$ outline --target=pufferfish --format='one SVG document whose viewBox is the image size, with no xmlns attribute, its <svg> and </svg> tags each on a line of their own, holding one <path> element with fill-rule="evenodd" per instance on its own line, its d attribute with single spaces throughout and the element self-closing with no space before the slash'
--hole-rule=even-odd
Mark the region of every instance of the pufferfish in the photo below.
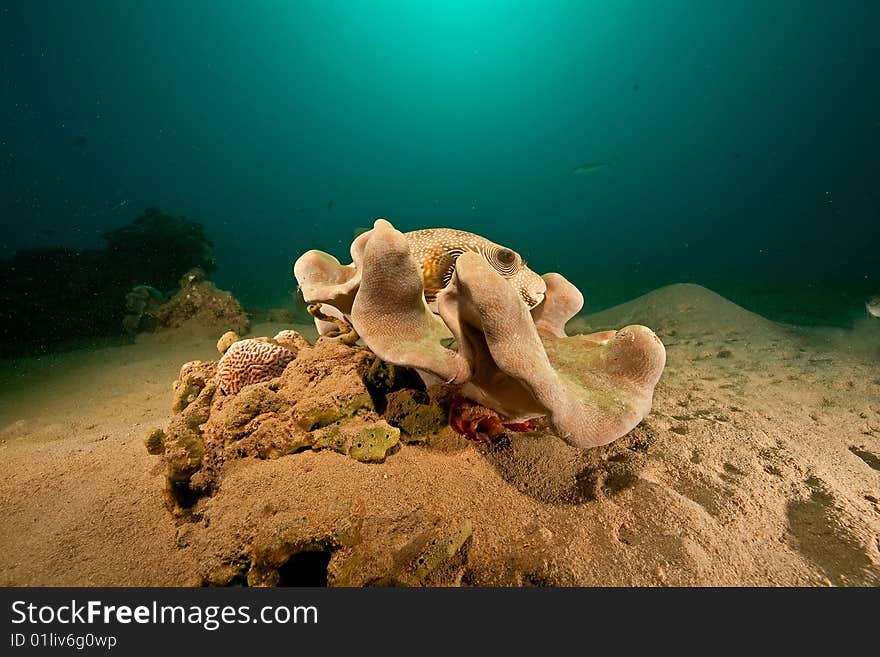
<svg viewBox="0 0 880 657">
<path fill-rule="evenodd" d="M 496 271 L 512 284 L 530 310 L 543 301 L 546 290 L 546 283 L 539 275 L 527 267 L 526 263 L 518 253 L 470 232 L 445 228 L 432 228 L 403 233 L 409 243 L 411 252 L 421 269 L 426 301 L 434 312 L 437 294 L 449 284 L 455 271 L 456 259 L 465 252 L 476 252 L 483 256 Z"/>
</svg>

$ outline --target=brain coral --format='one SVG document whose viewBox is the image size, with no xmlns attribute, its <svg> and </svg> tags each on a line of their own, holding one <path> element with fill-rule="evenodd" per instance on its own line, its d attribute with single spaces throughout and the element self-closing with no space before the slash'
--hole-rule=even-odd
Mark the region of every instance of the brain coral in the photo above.
<svg viewBox="0 0 880 657">
<path fill-rule="evenodd" d="M 286 367 L 295 357 L 295 353 L 289 349 L 274 343 L 257 339 L 245 339 L 232 344 L 224 354 L 218 363 L 216 378 L 220 390 L 227 395 L 236 394 L 246 385 L 265 381 L 280 376 Z"/>
</svg>

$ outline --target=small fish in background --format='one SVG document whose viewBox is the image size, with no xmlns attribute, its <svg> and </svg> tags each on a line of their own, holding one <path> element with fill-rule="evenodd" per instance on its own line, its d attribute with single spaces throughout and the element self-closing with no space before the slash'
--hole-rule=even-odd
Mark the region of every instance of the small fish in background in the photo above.
<svg viewBox="0 0 880 657">
<path fill-rule="evenodd" d="M 73 140 L 73 145 L 76 149 L 80 150 L 84 150 L 88 144 L 88 139 L 83 135 L 77 135 Z"/>
<path fill-rule="evenodd" d="M 328 212 L 332 210 L 334 206 L 334 202 L 331 198 L 327 204 L 327 210 Z"/>
<path fill-rule="evenodd" d="M 880 296 L 874 296 L 865 301 L 865 305 L 868 315 L 876 318 L 880 318 Z"/>
<path fill-rule="evenodd" d="M 587 175 L 609 168 L 612 164 L 609 162 L 593 162 L 578 167 L 573 170 L 573 175 Z"/>
<path fill-rule="evenodd" d="M 640 85 L 638 83 L 634 83 L 632 87 L 633 91 L 637 91 L 640 89 Z"/>
</svg>

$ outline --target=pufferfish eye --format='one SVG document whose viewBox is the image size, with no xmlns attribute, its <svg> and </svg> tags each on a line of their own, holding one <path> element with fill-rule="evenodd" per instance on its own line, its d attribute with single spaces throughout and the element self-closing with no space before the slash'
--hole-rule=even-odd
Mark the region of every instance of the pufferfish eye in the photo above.
<svg viewBox="0 0 880 657">
<path fill-rule="evenodd" d="M 517 253 L 509 249 L 505 248 L 499 248 L 489 254 L 489 261 L 499 273 L 506 277 L 510 277 L 517 273 L 521 267 L 521 262 Z"/>
<path fill-rule="evenodd" d="M 516 255 L 508 249 L 501 249 L 498 253 L 498 259 L 501 264 L 505 265 L 509 265 L 514 263 L 516 259 Z"/>
</svg>

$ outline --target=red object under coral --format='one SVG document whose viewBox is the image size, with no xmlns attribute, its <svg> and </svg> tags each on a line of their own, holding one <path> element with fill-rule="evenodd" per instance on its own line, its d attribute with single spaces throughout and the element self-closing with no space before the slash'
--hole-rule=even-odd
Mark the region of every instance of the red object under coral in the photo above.
<svg viewBox="0 0 880 657">
<path fill-rule="evenodd" d="M 469 439 L 484 442 L 494 442 L 509 432 L 520 432 L 527 431 L 533 428 L 533 423 L 529 421 L 520 423 L 504 423 L 500 415 L 494 411 L 462 397 L 458 397 L 452 400 L 449 410 L 449 424 L 456 431 Z"/>
</svg>

